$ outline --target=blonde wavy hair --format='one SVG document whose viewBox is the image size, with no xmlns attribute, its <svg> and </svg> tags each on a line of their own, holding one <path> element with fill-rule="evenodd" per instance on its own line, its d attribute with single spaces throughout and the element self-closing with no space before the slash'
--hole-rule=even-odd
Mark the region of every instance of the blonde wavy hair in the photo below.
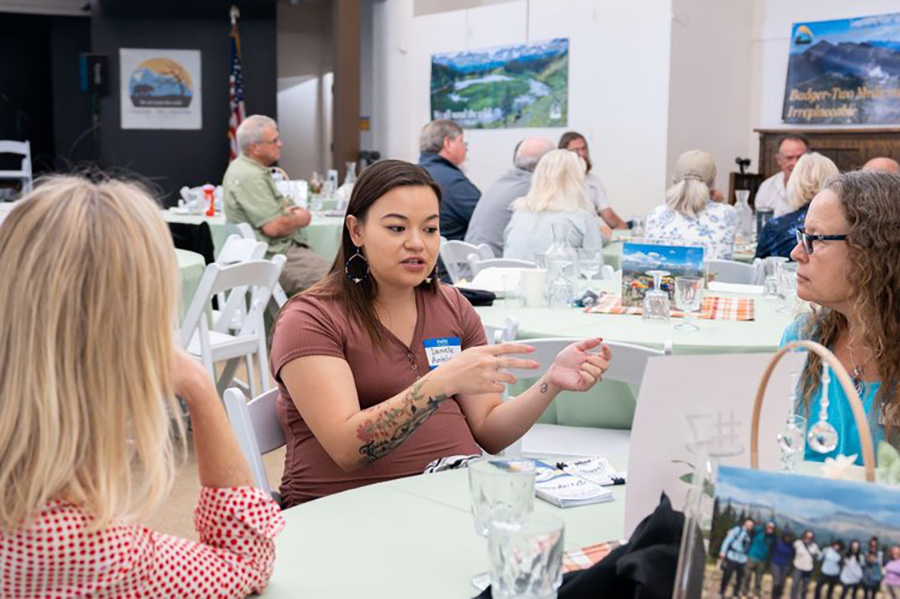
<svg viewBox="0 0 900 599">
<path fill-rule="evenodd" d="M 837 195 L 849 228 L 847 233 L 848 263 L 852 265 L 847 275 L 851 291 L 850 301 L 861 316 L 866 325 L 862 342 L 871 348 L 881 377 L 881 387 L 873 407 L 880 405 L 886 422 L 893 426 L 900 426 L 900 409 L 896 392 L 900 377 L 900 306 L 900 174 L 855 171 L 842 174 L 827 183 L 824 187 Z M 831 348 L 847 331 L 849 323 L 844 315 L 828 308 L 815 307 L 804 325 L 804 335 Z M 811 396 L 818 389 L 822 360 L 810 352 L 802 379 L 803 400 L 808 414 Z"/>
<path fill-rule="evenodd" d="M 580 209 L 593 213 L 594 207 L 587 195 L 584 187 L 585 171 L 585 162 L 574 152 L 563 149 L 555 149 L 545 154 L 536 165 L 529 192 L 512 203 L 513 210 L 524 210 L 536 212 L 547 211 L 572 211 Z"/>
<path fill-rule="evenodd" d="M 24 524 L 52 499 L 74 503 L 93 517 L 92 527 L 98 530 L 115 518 L 127 518 L 146 513 L 169 492 L 174 468 L 170 415 L 175 412 L 173 362 L 175 304 L 179 296 L 178 272 L 170 234 L 149 194 L 134 184 L 117 181 L 95 182 L 68 176 L 47 179 L 12 211 L 0 227 L 0 298 L 0 404 L 0 529 L 9 530 Z"/>
<path fill-rule="evenodd" d="M 817 152 L 813 152 L 800 157 L 791 174 L 786 189 L 787 202 L 790 208 L 795 211 L 809 204 L 813 198 L 825 185 L 828 180 L 838 176 L 840 172 L 835 163 L 825 156 Z"/>
</svg>

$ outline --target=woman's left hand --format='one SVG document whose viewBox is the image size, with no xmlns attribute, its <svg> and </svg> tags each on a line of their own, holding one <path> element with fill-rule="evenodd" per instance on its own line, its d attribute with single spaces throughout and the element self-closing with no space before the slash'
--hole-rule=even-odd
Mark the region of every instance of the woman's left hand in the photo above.
<svg viewBox="0 0 900 599">
<path fill-rule="evenodd" d="M 557 355 L 553 364 L 547 372 L 548 382 L 564 390 L 581 392 L 589 390 L 597 382 L 602 379 L 603 373 L 608 369 L 611 352 L 608 346 L 602 344 L 602 338 L 593 338 L 574 343 L 568 346 Z M 600 349 L 598 353 L 588 353 L 599 345 Z"/>
</svg>

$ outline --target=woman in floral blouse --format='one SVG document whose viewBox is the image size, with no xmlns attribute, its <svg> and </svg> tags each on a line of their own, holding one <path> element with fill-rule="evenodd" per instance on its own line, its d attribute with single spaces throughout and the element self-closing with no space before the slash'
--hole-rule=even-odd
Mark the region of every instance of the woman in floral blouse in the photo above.
<svg viewBox="0 0 900 599">
<path fill-rule="evenodd" d="M 737 213 L 733 207 L 713 200 L 713 188 L 717 172 L 714 160 L 709 153 L 699 150 L 692 150 L 682 154 L 677 161 L 672 186 L 667 190 L 665 204 L 654 209 L 647 217 L 646 235 L 649 239 L 669 244 L 699 246 L 705 249 L 704 259 L 731 259 L 737 222 Z"/>
<path fill-rule="evenodd" d="M 137 186 L 115 181 L 96 183 L 73 177 L 60 177 L 43 184 L 13 210 L 0 227 L 0 349 L 0 595 L 4 597 L 241 597 L 264 589 L 274 563 L 274 536 L 284 524 L 278 508 L 269 496 L 250 487 L 251 477 L 211 380 L 203 367 L 172 344 L 179 282 L 171 238 L 154 202 Z M 175 395 L 182 397 L 191 415 L 196 456 L 202 488 L 194 519 L 200 542 L 171 537 L 143 527 L 135 521 L 165 499 L 174 475 L 172 417 L 180 412 Z M 176 425 L 183 446 L 184 430 Z"/>
</svg>

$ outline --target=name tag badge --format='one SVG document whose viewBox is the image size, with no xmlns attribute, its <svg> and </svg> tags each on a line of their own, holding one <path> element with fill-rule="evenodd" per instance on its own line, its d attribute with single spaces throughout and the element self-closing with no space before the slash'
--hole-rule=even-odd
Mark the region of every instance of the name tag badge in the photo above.
<svg viewBox="0 0 900 599">
<path fill-rule="evenodd" d="M 461 342 L 460 338 L 454 337 L 438 338 L 426 339 L 423 343 L 430 369 L 434 369 L 450 360 L 461 352 Z"/>
</svg>

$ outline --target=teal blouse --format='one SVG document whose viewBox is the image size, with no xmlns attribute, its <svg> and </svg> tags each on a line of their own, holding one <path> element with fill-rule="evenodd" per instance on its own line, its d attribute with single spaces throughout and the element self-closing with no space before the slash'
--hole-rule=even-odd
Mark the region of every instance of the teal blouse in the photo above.
<svg viewBox="0 0 900 599">
<path fill-rule="evenodd" d="M 841 455 L 856 455 L 856 464 L 863 465 L 859 435 L 851 409 L 845 393 L 836 376 L 832 376 L 829 392 L 828 422 L 834 426 L 839 435 L 838 444 L 834 451 L 824 454 L 812 450 L 807 443 L 804 459 L 808 461 L 822 461 L 826 458 Z M 864 383 L 864 392 L 861 397 L 864 408 L 869 417 L 869 423 L 876 450 L 879 442 L 885 439 L 884 426 L 878 422 L 880 410 L 873 408 L 880 386 L 879 382 Z M 807 418 L 807 431 L 818 420 L 821 400 L 821 386 L 813 392 L 810 401 L 809 413 L 807 415 L 799 389 L 796 413 Z M 785 330 L 780 343 L 780 348 L 790 342 L 807 339 L 802 335 L 805 316 L 796 320 Z"/>
</svg>

